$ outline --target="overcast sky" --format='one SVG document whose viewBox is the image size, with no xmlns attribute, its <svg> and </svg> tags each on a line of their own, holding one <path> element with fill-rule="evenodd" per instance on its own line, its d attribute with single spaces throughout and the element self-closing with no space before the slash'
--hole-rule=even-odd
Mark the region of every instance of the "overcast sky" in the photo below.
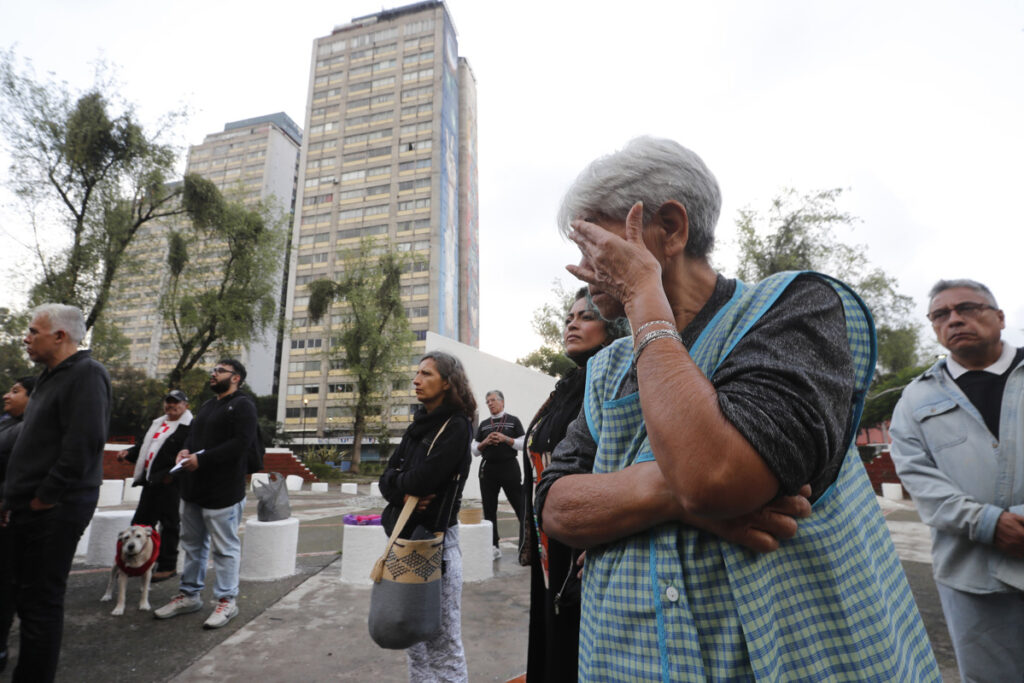
<svg viewBox="0 0 1024 683">
<path fill-rule="evenodd" d="M 765 207 L 780 188 L 848 188 L 842 207 L 864 221 L 844 241 L 867 244 L 869 259 L 896 277 L 924 323 L 925 293 L 938 277 L 972 277 L 990 284 L 1006 314 L 1009 340 L 1024 345 L 1024 289 L 1021 285 L 1021 221 L 1016 213 L 1024 190 L 1024 2 L 803 1 L 755 2 L 566 2 L 449 0 L 461 54 L 469 60 L 478 83 L 482 350 L 513 361 L 539 344 L 528 326 L 533 310 L 550 299 L 553 279 L 575 285 L 563 266 L 578 259 L 575 247 L 558 236 L 553 217 L 562 193 L 586 163 L 642 133 L 670 137 L 698 152 L 717 176 L 725 196 L 714 263 L 729 275 L 734 270 L 734 219 L 741 206 Z M 185 105 L 192 113 L 177 139 L 184 148 L 232 121 L 282 110 L 303 126 L 312 41 L 351 19 L 381 10 L 381 0 L 270 2 L 230 0 L 144 3 L 115 0 L 4 3 L 0 44 L 76 87 L 88 87 L 97 57 L 117 66 L 125 97 L 136 103 L 144 121 Z M 16 227 L 8 210 L 3 217 L 3 272 L 29 256 L 16 247 Z M 14 277 L 2 279 L 0 305 L 19 305 L 24 297 Z"/>
</svg>

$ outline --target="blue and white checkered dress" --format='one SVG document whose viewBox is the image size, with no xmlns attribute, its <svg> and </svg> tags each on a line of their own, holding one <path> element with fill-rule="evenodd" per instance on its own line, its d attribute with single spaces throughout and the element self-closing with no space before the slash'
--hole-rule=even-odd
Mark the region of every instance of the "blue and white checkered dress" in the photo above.
<svg viewBox="0 0 1024 683">
<path fill-rule="evenodd" d="M 851 446 L 834 484 L 815 502 L 811 517 L 800 521 L 798 534 L 774 553 L 758 554 L 683 525 L 665 524 L 588 552 L 584 578 L 579 671 L 582 682 L 697 681 L 940 681 L 940 676 L 921 619 L 856 449 Z M 632 362 L 631 339 L 622 339 L 590 361 L 584 404 L 589 427 L 597 445 L 594 473 L 611 472 L 652 458 L 637 394 L 614 398 Z M 748 288 L 737 282 L 736 294 L 708 325 L 689 353 L 708 377 L 799 273 L 780 273 Z M 863 303 L 845 284 L 823 275 L 843 300 L 857 389 L 851 409 L 851 443 L 876 362 L 873 322 Z"/>
</svg>

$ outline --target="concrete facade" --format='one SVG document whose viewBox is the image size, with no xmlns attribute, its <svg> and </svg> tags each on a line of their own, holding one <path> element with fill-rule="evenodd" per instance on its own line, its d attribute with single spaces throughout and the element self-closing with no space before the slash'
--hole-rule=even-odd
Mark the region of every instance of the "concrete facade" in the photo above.
<svg viewBox="0 0 1024 683">
<path fill-rule="evenodd" d="M 409 379 L 430 331 L 476 346 L 478 339 L 476 144 L 476 97 L 472 71 L 460 56 L 454 25 L 443 2 L 430 0 L 354 19 L 313 42 L 303 141 L 287 294 L 286 327 L 279 385 L 278 419 L 299 445 L 351 438 L 355 378 L 332 348 L 332 337 L 346 321 L 347 303 L 338 300 L 317 324 L 308 317 L 309 283 L 321 279 L 335 279 L 343 270 L 343 255 L 370 239 L 376 248 L 394 248 L 409 257 L 408 270 L 401 279 L 401 297 L 416 340 L 408 363 Z M 417 406 L 410 382 L 396 380 L 380 399 L 391 435 L 403 432 Z M 367 431 L 374 430 L 381 417 L 374 415 Z"/>
</svg>

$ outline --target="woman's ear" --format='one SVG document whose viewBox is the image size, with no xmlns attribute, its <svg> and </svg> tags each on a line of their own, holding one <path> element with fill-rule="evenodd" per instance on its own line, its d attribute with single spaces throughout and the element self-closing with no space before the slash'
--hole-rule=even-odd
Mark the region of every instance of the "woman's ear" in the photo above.
<svg viewBox="0 0 1024 683">
<path fill-rule="evenodd" d="M 688 240 L 688 215 L 684 206 L 676 200 L 669 200 L 659 207 L 656 218 L 664 231 L 664 248 L 666 257 L 672 257 L 684 251 Z"/>
</svg>

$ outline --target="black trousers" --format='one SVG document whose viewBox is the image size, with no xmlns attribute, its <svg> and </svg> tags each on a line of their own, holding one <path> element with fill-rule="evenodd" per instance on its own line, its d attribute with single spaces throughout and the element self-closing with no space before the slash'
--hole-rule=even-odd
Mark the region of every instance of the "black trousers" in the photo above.
<svg viewBox="0 0 1024 683">
<path fill-rule="evenodd" d="M 133 525 L 146 525 L 155 527 L 158 522 L 162 524 L 161 535 L 161 544 L 155 571 L 175 571 L 177 566 L 177 553 L 180 529 L 180 499 L 177 486 L 171 485 L 158 487 L 150 486 L 144 487 L 132 521 Z"/>
<path fill-rule="evenodd" d="M 44 683 L 54 680 L 61 647 L 64 617 L 64 603 L 68 577 L 77 545 L 82 534 L 91 519 L 96 503 L 95 499 L 88 502 L 65 502 L 45 511 L 16 510 L 12 513 L 9 527 L 16 595 L 15 602 L 20 624 L 20 647 L 12 681 L 16 683 Z"/>
<path fill-rule="evenodd" d="M 15 610 L 15 589 L 13 577 L 13 566 L 11 538 L 9 530 L 5 527 L 0 527 L 0 652 L 7 652 L 8 638 Z"/>
<path fill-rule="evenodd" d="M 489 461 L 485 459 L 481 464 L 479 474 L 483 512 L 484 518 L 492 522 L 492 529 L 493 545 L 497 548 L 499 541 L 497 526 L 497 515 L 498 493 L 501 489 L 513 508 L 518 520 L 522 521 L 523 505 L 521 475 L 517 459 L 512 458 L 504 461 Z"/>
</svg>

